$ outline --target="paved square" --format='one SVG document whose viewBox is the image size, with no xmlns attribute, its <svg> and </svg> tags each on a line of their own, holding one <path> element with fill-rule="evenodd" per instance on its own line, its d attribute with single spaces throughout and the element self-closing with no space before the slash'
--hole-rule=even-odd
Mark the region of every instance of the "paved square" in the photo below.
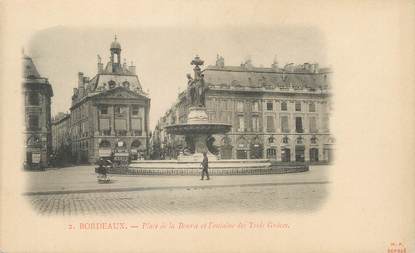
<svg viewBox="0 0 415 253">
<path fill-rule="evenodd" d="M 125 214 L 176 214 L 197 213 L 242 212 L 254 213 L 259 212 L 312 211 L 317 209 L 324 203 L 329 185 L 327 178 L 327 171 L 331 167 L 323 166 L 311 168 L 310 172 L 292 174 L 249 176 L 222 176 L 214 177 L 209 181 L 200 181 L 198 177 L 178 176 L 147 176 L 143 177 L 131 176 L 112 176 L 114 184 L 98 184 L 90 167 L 80 167 L 42 172 L 35 172 L 27 193 L 27 198 L 32 204 L 36 212 L 42 215 L 86 215 Z"/>
</svg>

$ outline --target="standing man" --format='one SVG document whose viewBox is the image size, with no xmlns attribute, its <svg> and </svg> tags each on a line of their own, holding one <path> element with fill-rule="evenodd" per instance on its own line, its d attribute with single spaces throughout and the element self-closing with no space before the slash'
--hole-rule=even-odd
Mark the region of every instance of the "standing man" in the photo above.
<svg viewBox="0 0 415 253">
<path fill-rule="evenodd" d="M 207 152 L 203 152 L 203 160 L 201 164 L 202 168 L 202 176 L 200 180 L 204 180 L 204 176 L 206 173 L 207 179 L 207 180 L 211 180 L 210 179 L 208 171 L 208 161 Z"/>
</svg>

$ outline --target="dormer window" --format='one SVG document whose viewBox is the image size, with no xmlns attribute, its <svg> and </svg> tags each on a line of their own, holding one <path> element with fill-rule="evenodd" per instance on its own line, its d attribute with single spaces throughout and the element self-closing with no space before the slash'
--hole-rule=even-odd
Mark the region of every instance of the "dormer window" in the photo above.
<svg viewBox="0 0 415 253">
<path fill-rule="evenodd" d="M 122 83 L 123 87 L 128 88 L 130 87 L 130 83 L 127 81 L 126 81 Z"/>
<path fill-rule="evenodd" d="M 108 82 L 110 90 L 111 89 L 116 87 L 116 85 L 115 81 L 112 80 Z"/>
</svg>

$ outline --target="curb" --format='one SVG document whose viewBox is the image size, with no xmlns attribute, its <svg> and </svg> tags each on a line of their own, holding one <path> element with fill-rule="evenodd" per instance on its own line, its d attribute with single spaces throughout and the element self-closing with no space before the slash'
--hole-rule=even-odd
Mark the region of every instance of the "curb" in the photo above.
<svg viewBox="0 0 415 253">
<path fill-rule="evenodd" d="M 241 187 L 264 186 L 292 185 L 296 185 L 305 184 L 305 185 L 312 184 L 329 184 L 331 181 L 319 181 L 315 182 L 298 182 L 276 183 L 255 183 L 251 184 L 219 185 L 200 185 L 178 186 L 171 186 L 149 187 L 142 187 L 120 188 L 115 188 L 93 189 L 76 190 L 58 191 L 52 191 L 30 192 L 26 192 L 22 195 L 29 196 L 41 195 L 58 194 L 62 194 L 85 193 L 94 193 L 113 192 L 117 192 L 140 191 L 158 190 L 181 189 L 186 189 L 190 188 L 197 189 L 222 188 Z"/>
</svg>

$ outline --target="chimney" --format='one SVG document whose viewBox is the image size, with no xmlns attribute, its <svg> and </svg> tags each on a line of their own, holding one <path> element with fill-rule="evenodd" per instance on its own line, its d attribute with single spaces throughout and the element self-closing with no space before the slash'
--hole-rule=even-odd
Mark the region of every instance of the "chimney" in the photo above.
<svg viewBox="0 0 415 253">
<path fill-rule="evenodd" d="M 136 66 L 133 65 L 133 62 L 131 62 L 131 64 L 128 68 L 129 72 L 133 73 L 131 74 L 136 74 Z"/>
<path fill-rule="evenodd" d="M 78 85 L 79 93 L 79 97 L 83 97 L 84 95 L 84 91 L 85 87 L 84 82 L 84 77 L 82 72 L 79 72 L 78 75 Z"/>
<path fill-rule="evenodd" d="M 97 67 L 98 74 L 102 74 L 103 72 L 103 62 L 102 64 L 100 55 L 97 55 L 98 60 Z"/>
<path fill-rule="evenodd" d="M 220 68 L 224 68 L 224 58 L 218 54 L 217 53 L 216 66 Z"/>
<path fill-rule="evenodd" d="M 84 74 L 82 72 L 78 72 L 78 88 L 84 87 Z"/>
<path fill-rule="evenodd" d="M 97 66 L 98 74 L 102 74 L 104 72 L 103 69 L 103 63 L 97 63 Z"/>
<path fill-rule="evenodd" d="M 126 59 L 124 57 L 123 68 L 124 69 L 128 68 L 127 67 Z"/>
<path fill-rule="evenodd" d="M 314 73 L 318 73 L 319 71 L 319 64 L 317 63 L 312 64 L 313 68 L 312 66 L 312 72 Z"/>
<path fill-rule="evenodd" d="M 271 67 L 274 71 L 278 71 L 279 67 L 278 66 L 277 56 L 275 54 L 273 62 L 271 65 Z"/>
<path fill-rule="evenodd" d="M 88 84 L 89 82 L 89 77 L 84 77 L 83 80 L 84 84 Z"/>
</svg>

